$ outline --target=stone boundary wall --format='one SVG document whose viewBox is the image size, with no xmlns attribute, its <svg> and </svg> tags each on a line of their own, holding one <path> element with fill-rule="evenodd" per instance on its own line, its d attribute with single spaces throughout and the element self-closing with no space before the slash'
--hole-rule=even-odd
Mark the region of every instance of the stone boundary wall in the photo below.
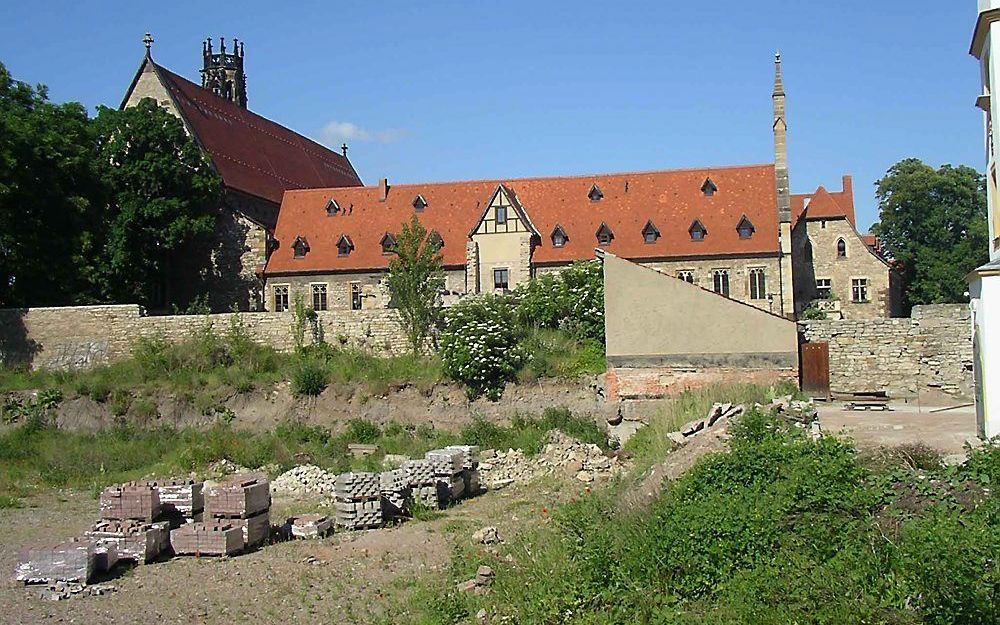
<svg viewBox="0 0 1000 625">
<path fill-rule="evenodd" d="M 210 323 L 214 332 L 221 335 L 228 332 L 235 314 L 253 339 L 283 352 L 294 348 L 293 313 L 248 312 L 201 315 L 147 316 L 139 305 L 100 305 L 94 306 L 12 309 L 0 309 L 0 361 L 11 364 L 26 364 L 33 368 L 60 369 L 83 368 L 116 360 L 129 356 L 138 338 L 163 338 L 174 343 L 190 338 Z M 380 354 L 399 354 L 408 350 L 408 342 L 400 324 L 397 312 L 388 308 L 355 311 L 321 311 L 317 313 L 316 328 L 320 329 L 325 340 L 334 345 L 344 345 Z M 312 324 L 306 322 L 305 343 L 311 342 L 314 332 Z"/>
<path fill-rule="evenodd" d="M 800 322 L 801 333 L 808 342 L 829 342 L 831 390 L 837 392 L 886 391 L 891 397 L 913 397 L 923 393 L 936 392 L 967 399 L 973 396 L 971 317 L 968 304 L 938 304 L 913 307 L 910 318 L 855 320 L 832 320 Z"/>
</svg>

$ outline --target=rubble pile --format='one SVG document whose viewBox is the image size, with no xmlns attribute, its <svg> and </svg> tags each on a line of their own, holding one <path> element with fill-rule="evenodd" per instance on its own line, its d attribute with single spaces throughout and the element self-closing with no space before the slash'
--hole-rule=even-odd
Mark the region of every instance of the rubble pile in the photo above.
<svg viewBox="0 0 1000 625">
<path fill-rule="evenodd" d="M 483 452 L 479 468 L 480 477 L 487 488 L 493 489 L 529 482 L 541 476 L 563 473 L 572 475 L 582 482 L 589 483 L 611 476 L 621 470 L 618 459 L 606 455 L 597 445 L 584 443 L 558 431 L 552 431 L 538 457 L 530 458 L 520 450 L 495 451 L 489 450 Z"/>
<path fill-rule="evenodd" d="M 325 515 L 316 513 L 311 513 L 294 516 L 289 519 L 289 525 L 290 535 L 295 538 L 307 539 L 312 538 L 319 538 L 323 536 L 332 528 L 333 520 L 329 517 Z"/>
<path fill-rule="evenodd" d="M 712 430 L 719 426 L 739 417 L 745 413 L 747 409 L 746 405 L 727 403 L 715 403 L 704 418 L 694 420 L 682 426 L 680 430 L 668 433 L 667 437 L 677 444 L 684 445 L 693 437 Z M 753 408 L 759 410 L 769 410 L 800 428 L 809 428 L 812 435 L 815 439 L 821 435 L 816 407 L 811 400 L 806 401 L 794 400 L 790 394 L 783 397 L 774 399 L 769 405 L 754 404 Z"/>
<path fill-rule="evenodd" d="M 319 495 L 333 497 L 335 492 L 337 475 L 326 471 L 315 465 L 308 464 L 295 467 L 277 477 L 272 483 L 272 491 L 294 495 Z"/>
</svg>

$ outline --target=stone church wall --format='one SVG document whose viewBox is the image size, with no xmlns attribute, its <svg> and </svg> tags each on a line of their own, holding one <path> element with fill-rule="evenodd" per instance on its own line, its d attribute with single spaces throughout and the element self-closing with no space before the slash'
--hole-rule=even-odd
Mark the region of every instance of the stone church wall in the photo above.
<svg viewBox="0 0 1000 625">
<path fill-rule="evenodd" d="M 803 335 L 808 342 L 829 342 L 831 388 L 832 392 L 856 392 L 885 390 L 891 397 L 913 397 L 930 393 L 941 393 L 951 396 L 967 398 L 972 397 L 973 379 L 972 367 L 973 357 L 969 307 L 964 304 L 914 306 L 910 318 L 863 320 L 832 320 L 799 322 Z"/>
<path fill-rule="evenodd" d="M 174 343 L 188 339 L 210 324 L 215 333 L 223 335 L 229 330 L 233 314 L 157 316 L 146 316 L 138 305 L 95 306 L 13 309 L 0 310 L 0 361 L 13 365 L 27 365 L 33 368 L 61 369 L 84 368 L 129 357 L 137 338 L 163 338 Z M 373 309 L 357 311 L 345 310 L 319 312 L 316 317 L 323 336 L 328 343 L 348 346 L 380 354 L 400 354 L 409 348 L 395 309 Z M 235 313 L 253 339 L 282 351 L 290 351 L 294 346 L 292 313 L 241 312 Z M 306 341 L 310 342 L 311 328 L 306 328 Z"/>
</svg>

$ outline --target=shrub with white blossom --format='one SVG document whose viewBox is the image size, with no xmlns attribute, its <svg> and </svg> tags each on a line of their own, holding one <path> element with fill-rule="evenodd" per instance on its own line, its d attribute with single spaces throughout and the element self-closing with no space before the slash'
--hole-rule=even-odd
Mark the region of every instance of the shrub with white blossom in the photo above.
<svg viewBox="0 0 1000 625">
<path fill-rule="evenodd" d="M 465 299 L 447 311 L 440 343 L 440 352 L 445 373 L 450 377 L 465 384 L 470 398 L 484 395 L 494 400 L 499 399 L 507 382 L 515 380 L 518 370 L 526 363 L 528 356 L 526 351 L 521 345 L 521 331 L 515 320 L 514 302 L 508 296 L 484 295 Z"/>
</svg>

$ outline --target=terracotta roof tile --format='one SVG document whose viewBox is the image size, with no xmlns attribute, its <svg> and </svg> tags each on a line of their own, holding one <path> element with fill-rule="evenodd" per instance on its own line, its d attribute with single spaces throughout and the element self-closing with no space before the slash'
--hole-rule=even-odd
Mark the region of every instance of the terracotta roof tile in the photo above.
<svg viewBox="0 0 1000 625">
<path fill-rule="evenodd" d="M 838 192 L 829 192 L 821 185 L 815 192 L 808 194 L 792 194 L 791 199 L 792 212 L 797 223 L 800 219 L 808 219 L 825 218 L 830 219 L 845 218 L 856 228 L 852 178 L 845 175 L 843 179 L 843 190 Z"/>
<path fill-rule="evenodd" d="M 275 234 L 280 246 L 271 256 L 266 270 L 268 274 L 341 271 L 386 268 L 389 257 L 382 254 L 380 242 L 385 232 L 397 232 L 414 212 L 413 199 L 418 193 L 426 199 L 427 207 L 417 215 L 428 230 L 436 230 L 444 241 L 443 253 L 446 266 L 464 266 L 467 240 L 496 189 L 501 184 L 511 191 L 541 236 L 532 260 L 536 263 L 561 263 L 594 257 L 595 234 L 603 221 L 616 233 L 607 250 L 627 259 L 644 259 L 733 254 L 777 254 L 779 250 L 774 166 L 764 165 L 577 176 L 391 185 L 386 202 L 379 202 L 379 187 L 310 189 L 285 193 Z M 299 236 L 308 236 L 312 251 L 303 259 L 294 259 L 289 245 Z M 357 248 L 347 257 L 337 257 L 336 242 L 341 234 L 349 234 Z M 736 226 L 745 214 L 757 228 L 752 238 L 740 240 Z M 709 233 L 703 241 L 692 241 L 688 229 L 694 220 L 700 220 Z M 645 244 L 642 229 L 651 219 L 662 234 L 653 244 Z M 558 223 L 569 237 L 564 247 L 554 247 L 549 237 Z M 710 198 L 700 190 L 707 176 L 719 187 Z M 337 215 L 328 217 L 325 207 L 332 197 L 343 210 Z M 596 182 L 604 195 L 600 201 L 591 201 L 587 195 Z"/>
</svg>

